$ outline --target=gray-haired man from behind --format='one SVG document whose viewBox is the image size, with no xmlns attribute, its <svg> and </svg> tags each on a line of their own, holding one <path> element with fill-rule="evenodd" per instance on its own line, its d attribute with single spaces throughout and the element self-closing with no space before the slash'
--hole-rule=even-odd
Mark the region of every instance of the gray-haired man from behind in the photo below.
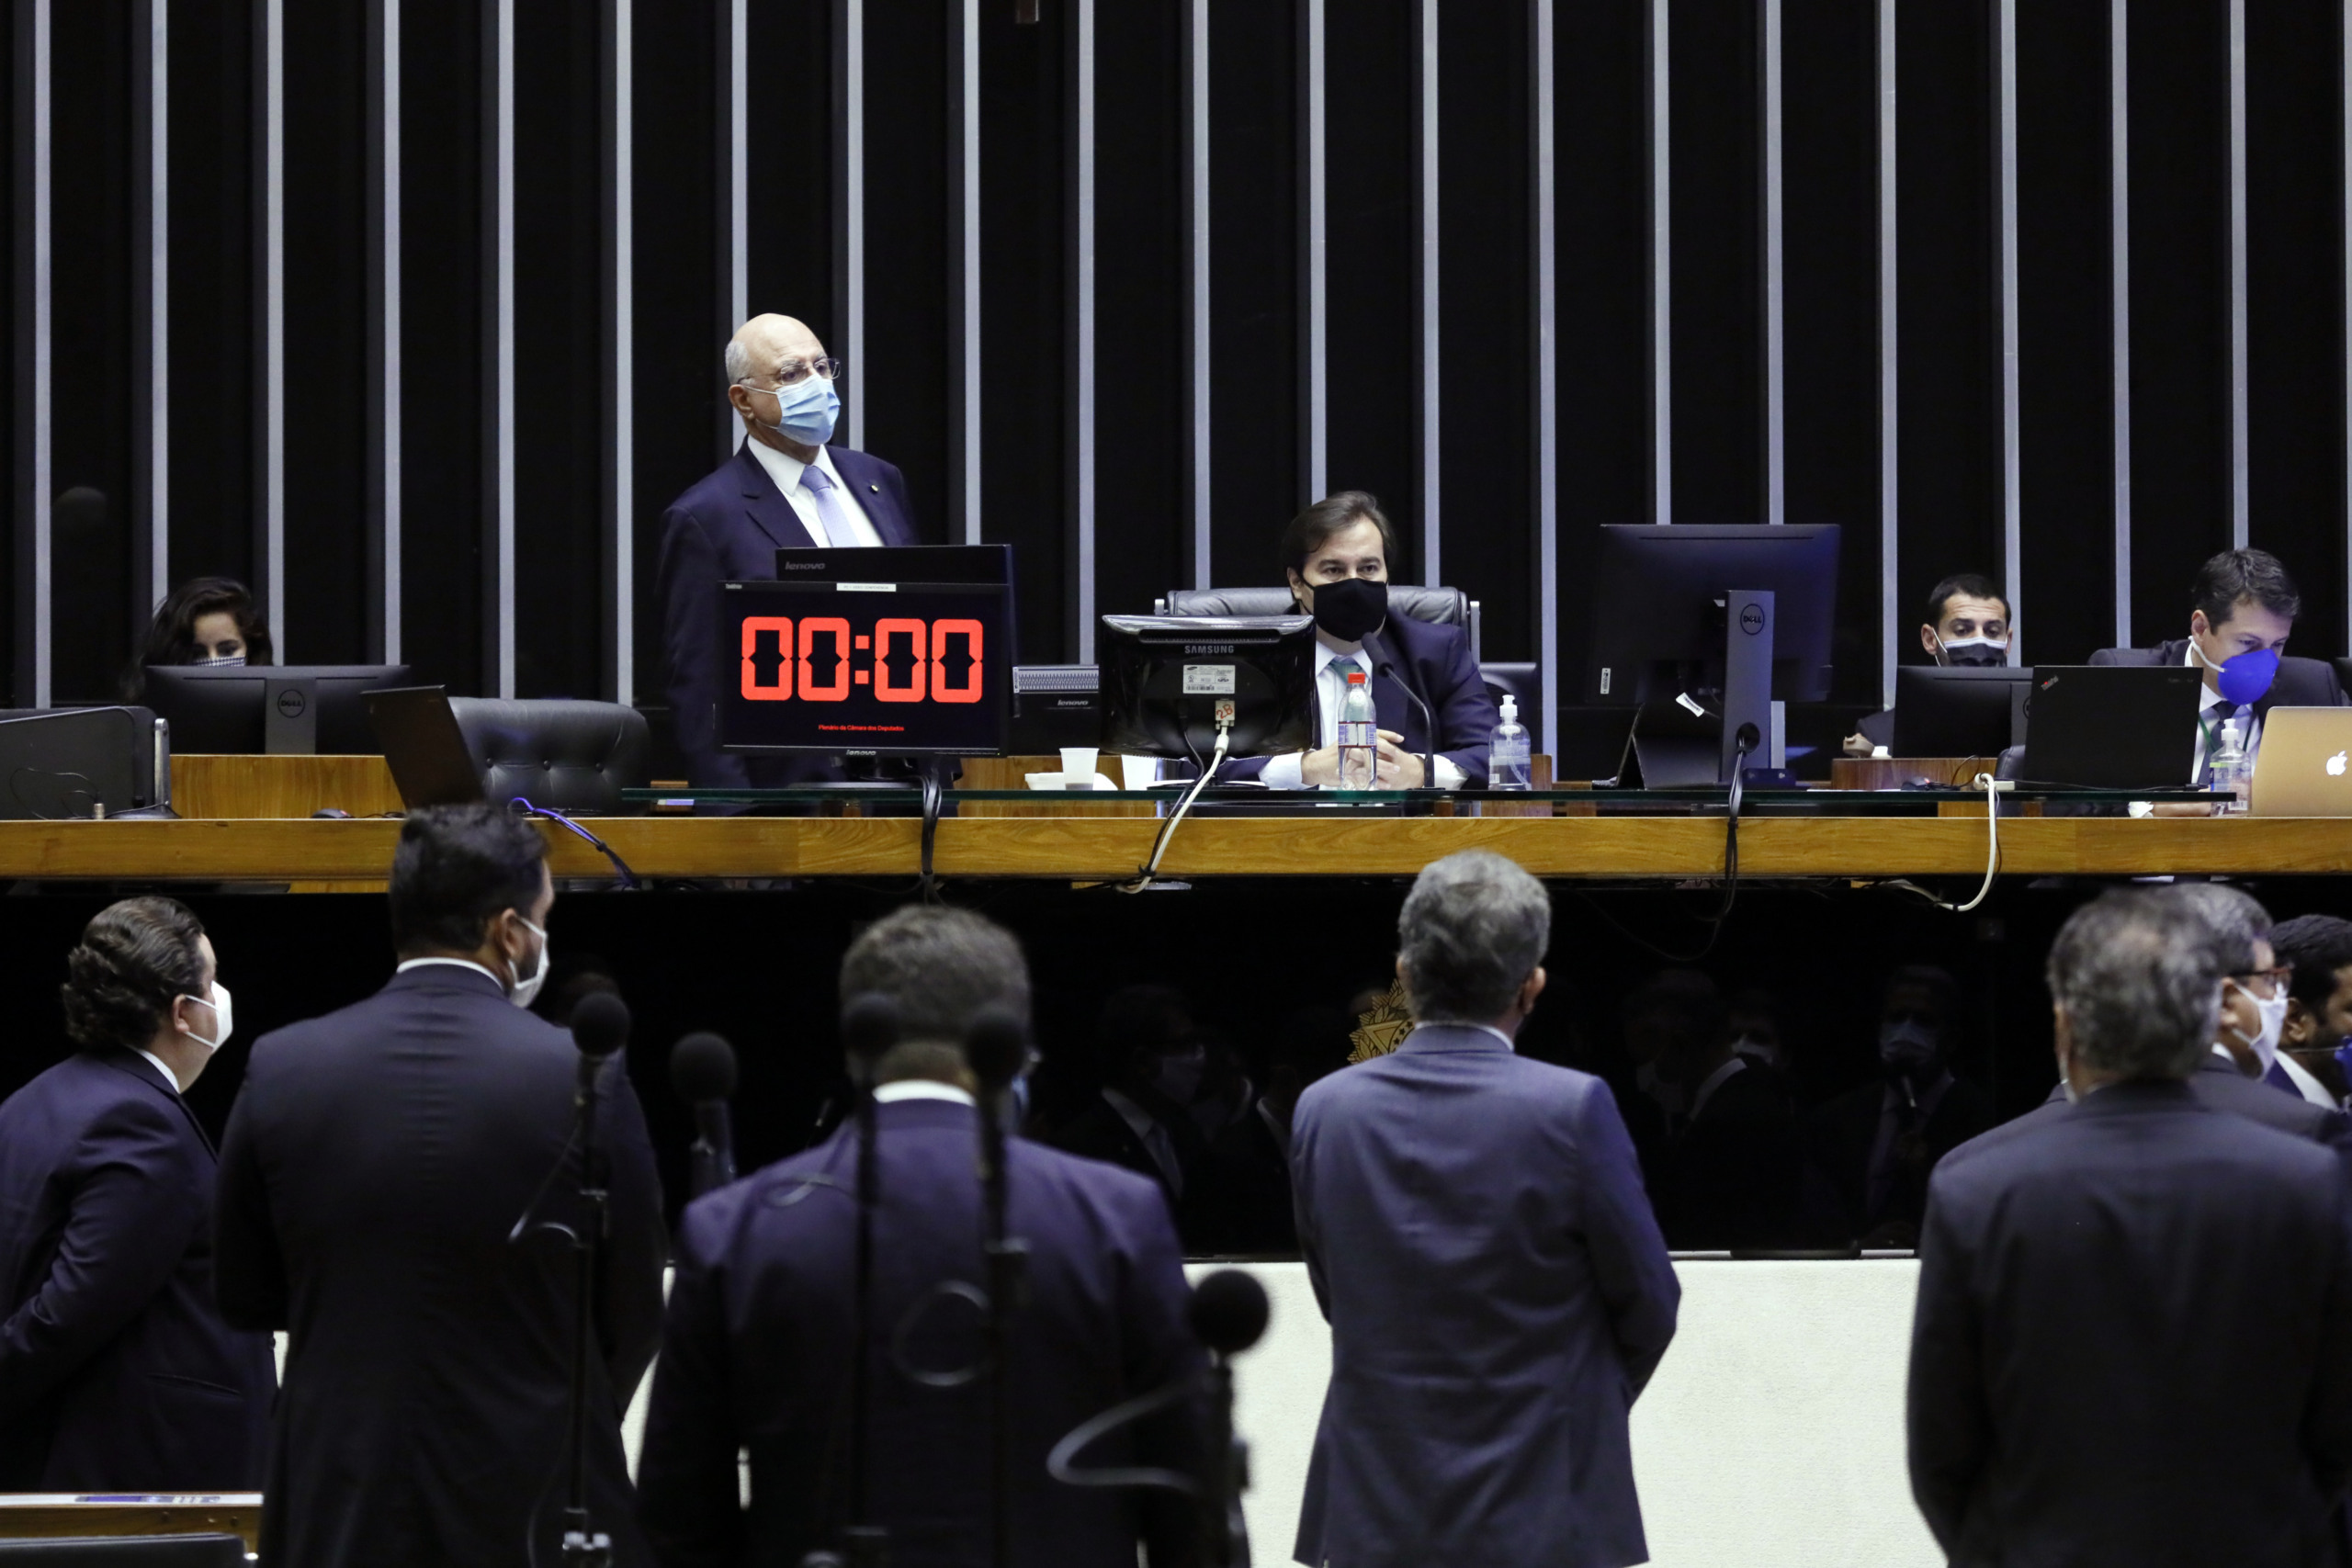
<svg viewBox="0 0 2352 1568">
<path fill-rule="evenodd" d="M 2177 896 L 2114 891 L 2076 911 L 2059 934 L 2047 964 L 2058 1068 L 2075 1103 L 2062 1113 L 2024 1118 L 1952 1152 L 1933 1174 L 1922 1238 L 1908 1396 L 1909 1461 L 1915 1498 L 1952 1563 L 2315 1564 L 2339 1562 L 2331 1517 L 2352 1474 L 2352 1252 L 2333 1152 L 2204 1103 L 2188 1085 L 2214 1041 L 2226 961 L 2204 915 Z"/>
<path fill-rule="evenodd" d="M 1482 1568 L 1611 1568 L 1647 1560 L 1632 1469 L 1626 1416 L 1673 1337 L 1679 1291 L 1611 1094 L 1598 1078 L 1517 1056 L 1513 1036 L 1544 989 L 1551 908 L 1544 886 L 1507 859 L 1475 851 L 1441 860 L 1422 871 L 1400 914 L 1398 967 L 1419 1025 L 1394 1054 L 1326 1077 L 1306 1090 L 1295 1111 L 1292 1168 L 1301 1248 L 1333 1337 L 1333 1367 L 1306 1484 L 1295 1555 L 1303 1562 L 1375 1568 L 1476 1563 Z"/>
</svg>

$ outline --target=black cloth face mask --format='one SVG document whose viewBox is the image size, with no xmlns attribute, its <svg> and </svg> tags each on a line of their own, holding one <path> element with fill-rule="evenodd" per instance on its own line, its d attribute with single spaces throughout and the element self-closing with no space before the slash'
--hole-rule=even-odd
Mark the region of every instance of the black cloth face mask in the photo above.
<svg viewBox="0 0 2352 1568">
<path fill-rule="evenodd" d="M 1354 644 L 1382 628 L 1386 619 L 1387 597 L 1385 581 L 1363 578 L 1351 578 L 1313 586 L 1313 615 L 1318 628 L 1338 641 Z"/>
</svg>

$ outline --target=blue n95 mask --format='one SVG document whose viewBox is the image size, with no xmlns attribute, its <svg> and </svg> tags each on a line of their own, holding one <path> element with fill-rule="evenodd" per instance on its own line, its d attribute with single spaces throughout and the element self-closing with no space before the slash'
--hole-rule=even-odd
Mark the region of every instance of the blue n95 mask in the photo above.
<svg viewBox="0 0 2352 1568">
<path fill-rule="evenodd" d="M 795 442 L 819 447 L 831 440 L 842 403 L 830 378 L 811 373 L 797 383 L 776 389 L 746 389 L 754 391 L 767 391 L 778 400 L 780 412 L 777 423 L 762 427 Z"/>
<path fill-rule="evenodd" d="M 2276 650 L 2266 647 L 2245 650 L 2216 665 L 2192 639 L 2190 645 L 2199 660 L 2216 671 L 2219 694 L 2226 701 L 2240 705 L 2255 703 L 2267 694 L 2275 680 L 2281 658 Z"/>
</svg>

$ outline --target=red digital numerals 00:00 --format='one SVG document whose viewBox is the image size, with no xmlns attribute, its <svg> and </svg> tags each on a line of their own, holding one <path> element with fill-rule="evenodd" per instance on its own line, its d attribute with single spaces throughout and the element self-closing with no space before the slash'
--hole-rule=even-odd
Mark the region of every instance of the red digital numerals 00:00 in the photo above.
<svg viewBox="0 0 2352 1568">
<path fill-rule="evenodd" d="M 983 628 L 978 620 L 891 618 L 876 621 L 872 632 L 872 685 L 875 696 L 882 702 L 966 704 L 980 702 L 983 693 Z M 845 618 L 805 617 L 797 626 L 789 617 L 746 617 L 741 624 L 741 694 L 745 700 L 834 702 L 848 698 L 853 683 L 850 624 Z M 949 672 L 936 657 L 951 635 L 967 636 L 969 661 L 962 685 L 950 684 Z M 811 678 L 808 666 L 817 642 L 830 635 L 836 656 L 830 682 L 820 685 Z M 905 684 L 896 684 L 887 660 L 893 637 L 910 641 L 913 667 Z M 754 656 L 762 634 L 774 634 L 779 652 L 774 682 L 762 683 Z M 866 671 L 858 671 L 857 684 L 865 682 Z M 795 666 L 800 673 L 795 691 Z"/>
</svg>

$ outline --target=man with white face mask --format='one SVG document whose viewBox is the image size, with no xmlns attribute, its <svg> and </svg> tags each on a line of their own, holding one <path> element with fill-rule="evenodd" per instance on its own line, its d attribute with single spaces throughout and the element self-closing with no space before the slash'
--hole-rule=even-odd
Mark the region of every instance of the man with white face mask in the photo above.
<svg viewBox="0 0 2352 1568">
<path fill-rule="evenodd" d="M 741 445 L 725 462 L 678 497 L 664 513 L 658 576 L 664 617 L 665 686 L 693 784 L 705 787 L 767 787 L 841 775 L 837 762 L 825 757 L 748 758 L 718 750 L 713 715 L 721 686 L 736 668 L 735 652 L 718 647 L 715 629 L 718 583 L 774 579 L 778 547 L 909 546 L 921 543 L 901 471 L 878 457 L 831 443 L 841 406 L 838 388 L 846 368 L 806 324 L 790 317 L 764 313 L 743 323 L 726 349 L 727 400 L 745 434 Z"/>
<path fill-rule="evenodd" d="M 230 1003 L 209 938 L 187 908 L 167 897 L 118 902 L 94 918 L 68 958 L 62 1003 L 75 1052 L 0 1104 L 0 1492 L 248 1492 L 262 1484 L 274 1371 L 267 1336 L 232 1330 L 213 1303 L 210 1214 L 217 1164 L 211 1138 L 183 1099 L 231 1032 Z"/>
<path fill-rule="evenodd" d="M 266 1481 L 262 1547 L 271 1561 L 332 1567 L 560 1559 L 561 1508 L 546 1501 L 565 1453 L 575 1258 L 562 1241 L 519 1221 L 580 1224 L 572 1108 L 582 1059 L 570 1035 L 526 1010 L 548 969 L 547 932 L 553 897 L 540 829 L 500 807 L 479 805 L 413 811 L 402 823 L 388 894 L 399 967 L 373 998 L 259 1039 L 224 1138 L 217 1225 L 219 1303 L 233 1324 L 294 1333 Z M 595 1145 L 611 1207 L 592 1303 L 597 1333 L 588 1361 L 587 1485 L 593 1524 L 613 1537 L 616 1564 L 646 1561 L 635 1530 L 617 1421 L 656 1348 L 666 1229 L 642 1114 L 618 1052 L 601 1068 Z"/>
</svg>

